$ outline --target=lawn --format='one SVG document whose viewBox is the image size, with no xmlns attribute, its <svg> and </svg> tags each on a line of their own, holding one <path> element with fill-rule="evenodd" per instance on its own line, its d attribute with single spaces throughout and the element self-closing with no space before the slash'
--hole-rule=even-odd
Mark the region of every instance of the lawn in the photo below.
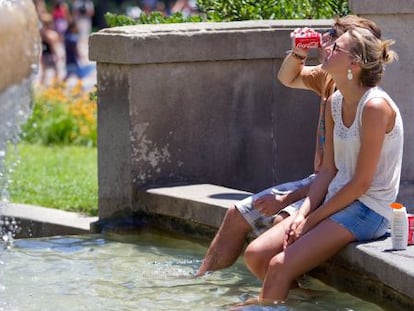
<svg viewBox="0 0 414 311">
<path fill-rule="evenodd" d="M 14 168 L 10 174 L 9 194 L 11 203 L 22 203 L 79 212 L 94 216 L 97 215 L 97 188 L 97 148 L 78 146 L 49 146 L 20 143 L 16 153 L 9 152 L 7 160 L 8 166 Z M 9 163 L 15 163 L 12 167 Z"/>
</svg>

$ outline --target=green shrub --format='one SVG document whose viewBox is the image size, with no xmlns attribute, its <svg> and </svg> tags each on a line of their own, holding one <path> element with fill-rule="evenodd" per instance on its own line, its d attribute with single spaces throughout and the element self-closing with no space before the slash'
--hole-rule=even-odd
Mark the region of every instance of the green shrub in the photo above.
<svg viewBox="0 0 414 311">
<path fill-rule="evenodd" d="M 66 145 L 70 144 L 88 146 L 96 146 L 97 139 L 96 118 L 96 99 L 87 92 L 84 91 L 81 84 L 80 84 L 69 90 L 64 84 L 54 84 L 49 87 L 36 89 L 34 93 L 34 106 L 32 114 L 28 121 L 22 126 L 22 140 L 26 142 L 47 145 Z"/>
<path fill-rule="evenodd" d="M 331 18 L 335 16 L 342 16 L 349 13 L 348 0 L 197 0 L 197 4 L 201 12 L 205 13 L 209 21 L 231 21 L 250 20 L 273 19 L 314 19 Z"/>
<path fill-rule="evenodd" d="M 138 19 L 134 19 L 125 15 L 119 15 L 107 12 L 105 15 L 105 20 L 109 27 L 140 24 L 151 24 L 172 23 L 193 22 L 210 21 L 214 22 L 231 21 L 251 20 L 300 19 L 320 19 L 331 18 L 335 16 L 343 16 L 350 13 L 348 4 L 348 0 L 197 0 L 197 4 L 200 14 L 186 17 L 180 13 L 176 13 L 170 16 L 164 16 L 161 12 L 143 13 Z"/>
<path fill-rule="evenodd" d="M 142 24 L 155 24 L 174 23 L 195 22 L 199 22 L 203 21 L 202 16 L 196 15 L 185 17 L 182 13 L 178 12 L 168 16 L 163 15 L 161 12 L 155 12 L 147 13 L 142 13 L 137 20 L 125 15 L 118 15 L 113 13 L 107 12 L 105 15 L 105 20 L 108 26 L 111 27 L 131 25 Z"/>
</svg>

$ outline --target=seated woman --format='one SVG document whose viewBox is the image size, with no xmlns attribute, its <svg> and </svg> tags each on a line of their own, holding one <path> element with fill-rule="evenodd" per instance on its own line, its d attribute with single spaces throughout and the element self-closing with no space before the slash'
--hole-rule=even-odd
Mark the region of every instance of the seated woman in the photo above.
<svg viewBox="0 0 414 311">
<path fill-rule="evenodd" d="M 349 243 L 355 241 L 369 241 L 383 236 L 388 229 L 392 212 L 389 205 L 396 199 L 399 187 L 403 149 L 403 126 L 399 109 L 387 93 L 377 86 L 381 79 L 385 64 L 393 61 L 397 55 L 388 48 L 394 42 L 379 39 L 366 29 L 360 28 L 352 28 L 336 40 L 333 44 L 324 48 L 324 58 L 322 66 L 333 78 L 338 89 L 328 101 L 325 114 L 326 131 L 325 153 L 321 169 L 312 184 L 307 197 L 295 216 L 291 216 L 267 231 L 249 244 L 245 252 L 245 260 L 249 270 L 264 282 L 258 299 L 254 299 L 246 303 L 270 304 L 287 299 L 290 288 L 298 277 L 319 265 L 333 256 Z"/>
</svg>

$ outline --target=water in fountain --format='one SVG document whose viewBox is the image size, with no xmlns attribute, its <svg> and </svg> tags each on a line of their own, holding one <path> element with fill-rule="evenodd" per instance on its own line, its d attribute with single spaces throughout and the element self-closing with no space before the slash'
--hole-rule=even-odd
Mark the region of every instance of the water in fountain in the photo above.
<svg viewBox="0 0 414 311">
<path fill-rule="evenodd" d="M 235 309 L 235 304 L 258 295 L 261 284 L 247 269 L 241 260 L 228 269 L 208 274 L 200 278 L 193 277 L 207 249 L 197 241 L 191 241 L 188 237 L 151 230 L 143 230 L 139 234 L 129 235 L 120 235 L 112 233 L 101 235 L 61 236 L 38 239 L 17 239 L 13 247 L 8 250 L 0 249 L 0 310 L 50 311 L 89 310 L 191 310 L 204 311 L 217 310 L 306 311 L 347 310 L 386 311 L 383 308 L 327 286 L 316 279 L 307 277 L 301 281 L 308 291 L 297 289 L 292 291 L 286 303 L 271 307 L 257 306 L 248 306 Z"/>
<path fill-rule="evenodd" d="M 3 65 L 0 74 L 0 238 L 8 245 L 18 229 L 18 225 L 15 219 L 8 217 L 2 216 L 9 202 L 8 186 L 10 182 L 10 174 L 17 162 L 6 163 L 6 153 L 11 158 L 16 158 L 16 147 L 19 137 L 21 125 L 25 122 L 31 113 L 32 99 L 32 77 L 38 66 L 39 50 L 38 20 L 31 0 L 0 0 L 0 59 Z"/>
<path fill-rule="evenodd" d="M 26 121 L 31 112 L 31 105 L 32 101 L 31 90 L 31 79 L 26 79 L 23 83 L 10 87 L 0 94 L 0 192 L 0 235 L 5 243 L 9 244 L 16 233 L 18 232 L 19 228 L 15 219 L 10 217 L 2 216 L 3 210 L 7 207 L 9 200 L 8 186 L 10 182 L 10 174 L 13 170 L 14 166 L 18 164 L 17 145 L 19 138 L 21 125 Z M 6 154 L 11 153 L 15 154 L 11 157 L 17 160 L 6 163 Z"/>
</svg>

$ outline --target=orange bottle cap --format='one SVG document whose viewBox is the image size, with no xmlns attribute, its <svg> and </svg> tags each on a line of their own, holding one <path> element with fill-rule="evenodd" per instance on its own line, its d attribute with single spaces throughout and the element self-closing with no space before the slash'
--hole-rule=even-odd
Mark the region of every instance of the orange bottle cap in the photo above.
<svg viewBox="0 0 414 311">
<path fill-rule="evenodd" d="M 393 209 L 398 209 L 403 208 L 403 204 L 395 202 L 390 205 Z"/>
</svg>

